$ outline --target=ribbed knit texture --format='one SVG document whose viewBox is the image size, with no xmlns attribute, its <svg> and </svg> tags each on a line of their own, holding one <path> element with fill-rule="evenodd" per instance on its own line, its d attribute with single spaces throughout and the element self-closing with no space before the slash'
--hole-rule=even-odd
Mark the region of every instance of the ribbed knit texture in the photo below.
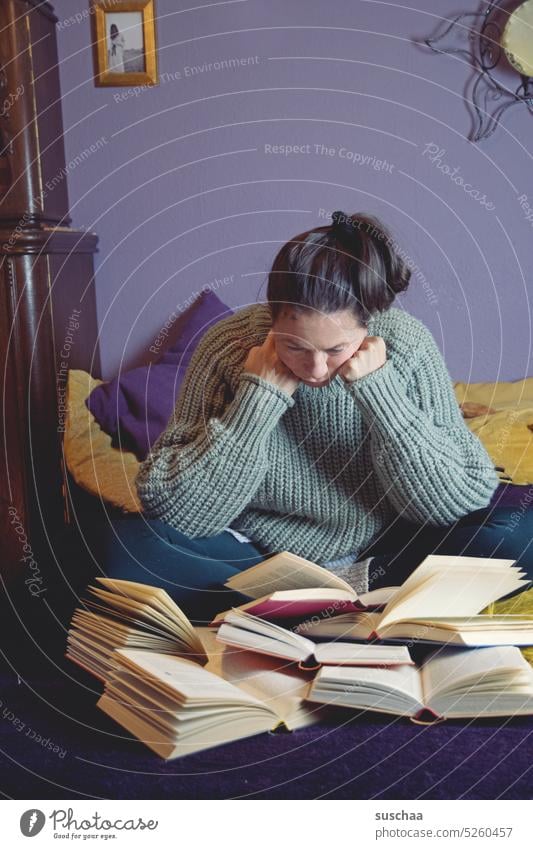
<svg viewBox="0 0 533 849">
<path fill-rule="evenodd" d="M 340 560 L 323 564 L 327 568 L 345 581 L 358 593 L 364 593 L 368 592 L 370 588 L 369 575 L 369 568 L 374 558 L 370 557 L 360 561 L 356 561 L 351 555 Z M 345 560 L 348 562 L 341 562 Z"/>
<path fill-rule="evenodd" d="M 499 480 L 492 462 L 478 438 L 468 430 L 456 400 L 450 375 L 431 333 L 419 320 L 395 307 L 371 318 L 368 333 L 385 338 L 387 361 L 381 368 L 348 385 L 339 374 L 327 386 L 315 388 L 300 383 L 293 397 L 256 375 L 242 371 L 250 347 L 262 344 L 272 324 L 267 304 L 248 306 L 209 329 L 194 353 L 172 417 L 140 468 L 136 482 L 145 515 L 161 519 L 191 538 L 214 536 L 230 525 L 273 554 L 286 549 L 320 564 L 361 551 L 388 526 L 394 515 L 419 524 L 445 526 L 471 511 L 487 506 Z"/>
</svg>

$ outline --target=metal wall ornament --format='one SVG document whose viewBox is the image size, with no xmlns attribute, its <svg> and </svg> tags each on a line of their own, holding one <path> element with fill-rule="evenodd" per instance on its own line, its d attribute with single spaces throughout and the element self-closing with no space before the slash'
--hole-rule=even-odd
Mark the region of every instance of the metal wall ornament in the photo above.
<svg viewBox="0 0 533 849">
<path fill-rule="evenodd" d="M 500 124 L 502 117 L 512 107 L 524 104 L 533 116 L 533 0 L 527 0 L 510 12 L 501 7 L 509 4 L 508 0 L 496 0 L 489 3 L 484 11 L 462 14 L 453 19 L 441 33 L 423 41 L 436 53 L 463 55 L 467 58 L 476 77 L 472 90 L 470 101 L 474 111 L 475 126 L 468 139 L 477 143 L 490 137 Z M 513 69 L 520 74 L 520 82 L 514 91 L 501 80 L 497 79 L 495 73 L 503 55 Z"/>
</svg>

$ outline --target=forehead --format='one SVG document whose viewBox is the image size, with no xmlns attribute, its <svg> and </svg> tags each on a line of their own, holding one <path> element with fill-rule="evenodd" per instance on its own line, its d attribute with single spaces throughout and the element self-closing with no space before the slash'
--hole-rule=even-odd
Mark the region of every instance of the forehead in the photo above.
<svg viewBox="0 0 533 849">
<path fill-rule="evenodd" d="M 317 310 L 304 310 L 286 309 L 279 316 L 273 326 L 273 331 L 282 339 L 309 343 L 317 347 L 333 347 L 340 344 L 350 342 L 361 333 L 364 328 L 350 310 L 343 310 L 330 313 L 324 313 Z"/>
</svg>

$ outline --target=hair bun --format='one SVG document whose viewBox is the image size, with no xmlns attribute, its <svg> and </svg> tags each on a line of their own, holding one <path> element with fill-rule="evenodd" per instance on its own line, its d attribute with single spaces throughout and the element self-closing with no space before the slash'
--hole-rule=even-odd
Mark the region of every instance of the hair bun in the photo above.
<svg viewBox="0 0 533 849">
<path fill-rule="evenodd" d="M 341 210 L 338 210 L 332 213 L 332 228 L 334 233 L 338 236 L 353 237 L 354 232 L 357 228 L 356 218 L 355 220 Z"/>
</svg>

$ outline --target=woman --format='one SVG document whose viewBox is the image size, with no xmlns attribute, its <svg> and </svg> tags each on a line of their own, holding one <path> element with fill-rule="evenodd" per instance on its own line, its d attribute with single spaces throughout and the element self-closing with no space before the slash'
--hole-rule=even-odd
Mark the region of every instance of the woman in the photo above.
<svg viewBox="0 0 533 849">
<path fill-rule="evenodd" d="M 411 273 L 392 246 L 392 238 L 374 216 L 336 212 L 332 224 L 301 233 L 280 249 L 269 276 L 266 304 L 254 304 L 217 323 L 203 337 L 192 358 L 173 417 L 140 468 L 136 483 L 145 515 L 113 523 L 107 538 L 108 574 L 164 586 L 189 614 L 202 621 L 244 599 L 222 587 L 229 576 L 285 549 L 337 571 L 359 591 L 401 583 L 429 552 L 520 559 L 533 533 L 531 514 L 510 534 L 508 509 L 486 509 L 498 484 L 497 472 L 481 443 L 465 426 L 444 361 L 430 332 L 419 320 L 392 306 L 396 294 L 407 289 Z"/>
<path fill-rule="evenodd" d="M 110 29 L 110 47 L 108 50 L 108 67 L 111 72 L 124 72 L 125 70 L 123 59 L 125 44 L 125 39 L 124 35 L 120 33 L 116 24 L 111 24 Z"/>
</svg>

